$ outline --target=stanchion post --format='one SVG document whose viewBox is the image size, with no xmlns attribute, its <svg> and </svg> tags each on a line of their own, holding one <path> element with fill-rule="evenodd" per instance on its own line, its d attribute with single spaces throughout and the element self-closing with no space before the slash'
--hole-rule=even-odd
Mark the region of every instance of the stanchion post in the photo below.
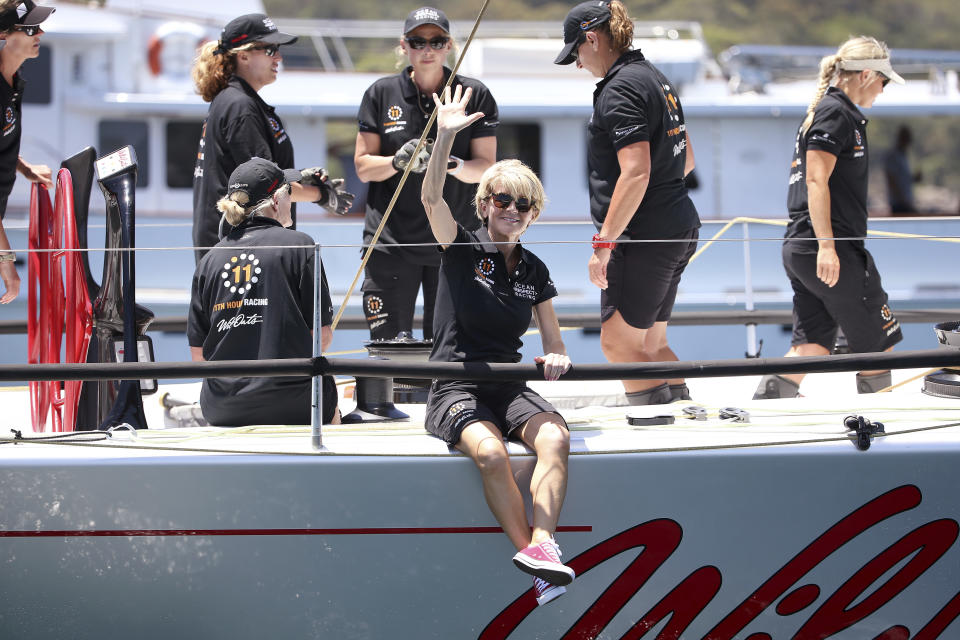
<svg viewBox="0 0 960 640">
<path fill-rule="evenodd" d="M 321 296 L 321 260 L 320 243 L 315 243 L 314 248 L 314 267 L 313 336 L 314 340 L 313 353 L 314 360 L 322 355 Z M 321 429 L 323 410 L 322 385 L 322 376 L 313 375 L 311 379 L 312 389 L 311 440 L 312 448 L 317 451 L 322 450 L 322 434 Z"/>
<path fill-rule="evenodd" d="M 750 249 L 749 223 L 745 221 L 742 224 L 743 230 L 744 272 L 745 296 L 745 311 L 754 311 L 754 295 L 752 281 L 751 256 Z M 746 340 L 747 342 L 746 353 L 747 358 L 753 358 L 758 357 L 756 323 L 748 322 L 746 325 Z"/>
</svg>

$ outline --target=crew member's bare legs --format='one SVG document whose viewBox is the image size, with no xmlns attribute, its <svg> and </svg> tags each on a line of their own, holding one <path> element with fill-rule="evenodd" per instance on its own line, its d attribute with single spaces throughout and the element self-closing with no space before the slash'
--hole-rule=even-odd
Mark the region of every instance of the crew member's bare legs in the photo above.
<svg viewBox="0 0 960 640">
<path fill-rule="evenodd" d="M 661 362 L 678 361 L 677 357 L 668 344 L 666 334 L 667 322 L 656 322 L 648 329 L 641 329 L 628 325 L 618 310 L 601 326 L 601 347 L 607 360 L 614 363 L 621 362 Z M 631 404 L 654 404 L 670 402 L 672 398 L 670 391 L 665 385 L 684 385 L 684 380 L 680 378 L 667 380 L 658 379 L 650 380 L 623 380 L 622 382 Z"/>
</svg>

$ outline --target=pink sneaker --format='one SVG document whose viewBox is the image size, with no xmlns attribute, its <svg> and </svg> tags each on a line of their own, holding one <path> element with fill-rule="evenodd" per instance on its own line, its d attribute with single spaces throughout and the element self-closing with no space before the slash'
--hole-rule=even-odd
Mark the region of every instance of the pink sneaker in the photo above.
<svg viewBox="0 0 960 640">
<path fill-rule="evenodd" d="M 566 591 L 566 587 L 551 584 L 534 576 L 533 581 L 536 598 L 539 607 L 544 605 L 564 594 Z"/>
<path fill-rule="evenodd" d="M 536 545 L 531 545 L 516 553 L 513 559 L 514 564 L 521 570 L 553 585 L 564 586 L 571 583 L 575 577 L 575 572 L 560 561 L 560 549 L 554 540 L 548 540 Z"/>
</svg>

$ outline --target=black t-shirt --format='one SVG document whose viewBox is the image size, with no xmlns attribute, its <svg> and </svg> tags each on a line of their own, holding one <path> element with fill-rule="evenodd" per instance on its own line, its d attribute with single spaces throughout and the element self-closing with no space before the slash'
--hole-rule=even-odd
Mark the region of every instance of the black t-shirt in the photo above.
<svg viewBox="0 0 960 640">
<path fill-rule="evenodd" d="M 486 226 L 473 232 L 458 228 L 457 239 L 443 251 L 434 317 L 434 342 L 430 360 L 448 362 L 520 362 L 521 336 L 529 329 L 533 306 L 556 296 L 557 292 L 544 263 L 532 253 L 521 246 L 521 258 L 514 273 L 508 275 L 505 257 L 491 241 Z"/>
<path fill-rule="evenodd" d="M 202 347 L 205 360 L 298 358 L 311 357 L 313 352 L 314 240 L 309 235 L 283 227 L 273 219 L 255 216 L 234 229 L 203 257 L 194 274 L 187 334 L 190 346 Z M 302 397 L 304 386 L 310 387 L 310 378 L 277 377 L 205 378 L 201 394 L 201 406 L 205 414 L 239 416 L 228 424 L 297 423 L 301 420 L 284 420 L 284 411 L 294 411 L 301 415 L 303 407 L 290 399 Z M 332 306 L 326 278 L 321 266 L 321 323 L 325 326 L 332 324 Z"/>
<path fill-rule="evenodd" d="M 790 174 L 788 193 L 788 208 L 790 220 L 785 237 L 815 237 L 810 217 L 804 165 L 807 149 L 828 152 L 837 157 L 835 168 L 829 179 L 831 225 L 834 237 L 866 237 L 867 219 L 868 158 L 866 130 L 867 120 L 844 92 L 831 86 L 815 109 L 813 121 L 805 135 L 798 132 Z M 817 253 L 818 245 L 814 242 L 795 243 L 798 251 Z M 863 241 L 853 241 L 863 247 Z"/>
<path fill-rule="evenodd" d="M 688 194 L 684 179 L 686 159 L 686 128 L 682 107 L 674 89 L 667 79 L 638 50 L 626 52 L 611 67 L 594 92 L 594 110 L 589 126 L 588 163 L 591 214 L 598 231 L 604 222 L 616 184 L 621 172 L 617 156 L 619 149 L 638 142 L 650 142 L 651 175 L 645 195 L 624 234 L 630 239 L 642 239 L 671 237 L 701 225 L 696 209 Z"/>
<path fill-rule="evenodd" d="M 434 108 L 432 97 L 420 93 L 410 76 L 411 66 L 398 74 L 380 79 L 368 88 L 363 97 L 358 113 L 359 131 L 380 135 L 380 155 L 391 156 L 408 141 L 421 136 Z M 418 264 L 438 266 L 440 260 L 438 252 L 431 246 L 402 248 L 390 246 L 395 244 L 435 242 L 420 199 L 424 174 L 410 173 L 378 242 L 376 249 L 402 256 Z M 451 86 L 472 87 L 473 93 L 466 113 L 483 112 L 485 116 L 455 137 L 451 154 L 464 160 L 472 159 L 470 148 L 472 139 L 495 135 L 499 120 L 497 104 L 489 91 L 480 81 L 458 75 Z M 477 185 L 460 181 L 456 176 L 447 176 L 442 193 L 457 222 L 468 228 L 476 228 L 479 224 L 474 204 Z M 370 183 L 365 221 L 364 243 L 371 242 L 403 174 L 398 173 L 383 181 Z M 444 82 L 450 76 L 451 70 L 444 68 Z M 435 123 L 428 137 L 436 138 Z"/>
<path fill-rule="evenodd" d="M 265 103 L 253 88 L 239 77 L 233 76 L 227 85 L 211 102 L 199 144 L 193 184 L 193 241 L 195 246 L 208 247 L 217 244 L 220 214 L 216 207 L 217 201 L 226 195 L 228 178 L 235 168 L 255 156 L 273 161 L 282 169 L 294 169 L 294 151 L 292 143 L 273 107 Z M 296 217 L 295 207 L 290 207 L 295 227 Z"/>
<path fill-rule="evenodd" d="M 18 72 L 13 75 L 13 88 L 8 84 L 0 74 L 0 99 L 3 111 L 2 130 L 0 134 L 0 220 L 5 214 L 7 200 L 16 180 L 16 170 L 21 141 L 22 127 L 21 120 L 22 114 L 21 105 L 25 83 L 20 77 Z"/>
</svg>

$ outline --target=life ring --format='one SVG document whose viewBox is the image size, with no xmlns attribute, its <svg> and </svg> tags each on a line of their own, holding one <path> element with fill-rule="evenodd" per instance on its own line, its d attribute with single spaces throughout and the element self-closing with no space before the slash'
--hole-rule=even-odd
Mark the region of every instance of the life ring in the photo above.
<svg viewBox="0 0 960 640">
<path fill-rule="evenodd" d="M 153 34 L 148 38 L 146 62 L 149 73 L 153 76 L 160 76 L 166 72 L 181 75 L 189 72 L 189 68 L 185 69 L 182 60 L 176 65 L 177 69 L 164 69 L 164 50 L 167 45 L 171 46 L 173 51 L 185 54 L 189 51 L 190 58 L 194 52 L 190 48 L 192 44 L 194 50 L 201 45 L 208 39 L 204 28 L 194 23 L 176 21 L 161 24 Z M 185 58 L 182 54 L 178 58 Z"/>
</svg>

